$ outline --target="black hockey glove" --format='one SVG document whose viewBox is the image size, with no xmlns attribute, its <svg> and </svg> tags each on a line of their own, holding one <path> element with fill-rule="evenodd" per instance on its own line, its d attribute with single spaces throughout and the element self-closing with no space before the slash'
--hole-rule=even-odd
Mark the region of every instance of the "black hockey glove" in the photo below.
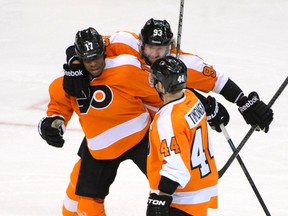
<svg viewBox="0 0 288 216">
<path fill-rule="evenodd" d="M 81 64 L 75 64 L 67 65 L 69 64 L 65 64 L 63 65 L 64 73 L 63 87 L 65 91 L 65 92 L 71 96 L 78 97 L 83 97 L 83 93 L 86 97 L 88 97 L 90 92 L 89 87 L 89 79 L 88 72 L 83 68 L 85 67 Z"/>
<path fill-rule="evenodd" d="M 241 98 L 237 102 L 239 112 L 241 113 L 245 120 L 247 124 L 250 124 L 251 126 L 258 125 L 266 134 L 269 130 L 269 126 L 273 119 L 273 110 L 269 107 L 264 102 L 260 100 L 258 94 L 255 92 L 251 92 L 248 96 L 248 97 L 245 96 Z"/>
<path fill-rule="evenodd" d="M 66 50 L 66 61 L 68 65 L 74 64 L 72 63 L 76 60 L 78 60 L 80 63 L 80 59 L 76 53 L 75 48 L 75 47 L 76 46 L 73 45 L 69 46 Z"/>
<path fill-rule="evenodd" d="M 148 199 L 147 206 L 146 216 L 169 216 L 169 207 L 172 201 L 172 196 L 162 195 L 158 195 L 154 193 L 152 193 Z"/>
<path fill-rule="evenodd" d="M 55 117 L 45 117 L 41 119 L 38 125 L 38 131 L 41 137 L 50 145 L 56 147 L 63 147 L 64 143 L 63 135 L 64 133 L 65 127 L 63 123 L 64 123 L 64 119 L 62 117 L 58 116 L 53 116 Z"/>
<path fill-rule="evenodd" d="M 230 118 L 229 114 L 224 106 L 216 101 L 214 97 L 208 96 L 206 100 L 205 107 L 205 109 L 207 117 L 208 124 L 210 125 L 212 129 L 217 130 L 215 131 L 220 132 L 222 131 L 220 127 L 221 124 L 227 125 L 230 119 Z"/>
</svg>

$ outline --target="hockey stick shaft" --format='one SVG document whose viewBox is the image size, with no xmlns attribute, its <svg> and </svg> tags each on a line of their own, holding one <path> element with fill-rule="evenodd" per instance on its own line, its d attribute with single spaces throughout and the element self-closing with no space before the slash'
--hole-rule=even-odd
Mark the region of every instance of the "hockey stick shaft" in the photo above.
<svg viewBox="0 0 288 216">
<path fill-rule="evenodd" d="M 255 194 L 263 209 L 267 216 L 271 216 L 271 215 L 260 194 L 255 184 L 246 167 L 240 156 L 241 155 L 237 155 L 236 157 L 247 179 Z M 231 139 L 226 129 L 222 123 L 220 126 L 220 127 L 223 133 L 231 148 L 234 153 L 236 149 L 236 148 Z"/>
<path fill-rule="evenodd" d="M 180 5 L 179 19 L 178 26 L 177 44 L 176 47 L 176 58 L 179 59 L 180 49 L 181 40 L 182 30 L 183 18 L 184 4 L 184 0 L 181 0 Z"/>
<path fill-rule="evenodd" d="M 257 126 L 255 125 L 253 126 L 252 126 L 242 140 L 239 145 L 235 150 L 223 167 L 218 172 L 219 179 L 220 179 L 229 167 L 233 161 L 237 156 L 247 141 L 253 133 Z M 288 75 L 276 92 L 268 104 L 269 107 L 273 107 L 272 106 L 283 91 L 287 85 L 288 81 Z"/>
</svg>

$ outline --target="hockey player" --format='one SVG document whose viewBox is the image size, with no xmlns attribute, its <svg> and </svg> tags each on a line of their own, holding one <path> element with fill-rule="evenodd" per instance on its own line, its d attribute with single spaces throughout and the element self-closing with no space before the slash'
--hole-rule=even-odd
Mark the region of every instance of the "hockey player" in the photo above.
<svg viewBox="0 0 288 216">
<path fill-rule="evenodd" d="M 244 95 L 241 89 L 228 77 L 226 73 L 207 64 L 201 58 L 195 55 L 180 51 L 180 59 L 188 66 L 187 88 L 192 90 L 194 88 L 204 92 L 210 92 L 219 93 L 224 96 L 227 100 L 233 103 L 237 103 L 240 112 L 248 124 L 254 125 L 258 125 L 266 132 L 268 132 L 270 124 L 273 118 L 273 112 L 264 102 L 259 99 L 257 93 L 253 92 L 248 97 Z M 130 54 L 136 56 L 141 63 L 142 70 L 150 71 L 150 65 L 158 58 L 168 55 L 175 56 L 176 52 L 175 43 L 169 23 L 165 20 L 161 20 L 149 19 L 141 30 L 139 35 L 129 32 L 117 32 L 109 36 L 105 37 L 106 56 L 111 57 L 123 54 Z M 71 46 L 66 50 L 67 58 L 67 62 L 64 66 L 64 71 L 82 71 L 76 76 L 72 76 L 68 73 L 65 74 L 63 84 L 64 89 L 70 96 L 81 97 L 89 92 L 89 83 L 87 80 L 87 73 L 83 66 L 82 61 L 75 52 L 75 47 Z M 207 106 L 207 111 L 209 115 L 208 121 L 210 126 L 218 132 L 221 132 L 220 124 L 228 125 L 229 115 L 223 106 L 217 103 L 214 98 L 208 97 L 210 101 Z M 78 198 L 73 191 L 73 182 L 77 182 L 77 178 L 72 178 L 71 174 L 71 182 L 67 190 L 67 195 L 64 201 L 64 213 L 66 211 L 65 206 L 73 206 L 70 210 L 76 211 Z M 86 145 L 86 139 L 84 138 L 78 154 L 81 156 L 82 147 Z M 195 92 L 205 105 L 205 99 Z"/>
<path fill-rule="evenodd" d="M 119 164 L 126 159 L 131 159 L 146 175 L 146 165 L 148 138 L 148 129 L 151 121 L 151 117 L 144 104 L 154 107 L 159 107 L 163 104 L 154 88 L 149 85 L 148 78 L 149 73 L 142 70 L 140 62 L 133 55 L 121 55 L 111 58 L 105 57 L 105 47 L 101 36 L 94 28 L 90 28 L 77 32 L 75 42 L 77 54 L 84 66 L 87 73 L 85 77 L 89 83 L 89 91 L 77 98 L 68 95 L 63 88 L 63 75 L 55 79 L 49 87 L 50 99 L 46 116 L 39 123 L 39 132 L 41 136 L 47 143 L 56 147 L 62 147 L 64 143 L 62 134 L 74 111 L 79 117 L 79 121 L 87 141 L 87 145 L 82 145 L 81 158 L 76 164 L 71 174 L 71 181 L 67 190 L 69 200 L 77 197 L 78 203 L 66 202 L 63 211 L 63 215 L 71 215 L 102 216 L 106 215 L 104 208 L 104 198 L 108 194 L 110 186 L 115 178 Z M 64 71 L 70 76 L 82 74 L 82 70 L 77 71 Z"/>
<path fill-rule="evenodd" d="M 273 111 L 261 100 L 256 92 L 252 92 L 246 96 L 238 85 L 228 77 L 227 73 L 206 63 L 199 56 L 189 53 L 185 53 L 180 51 L 180 59 L 184 62 L 188 69 L 187 88 L 199 90 L 205 93 L 212 92 L 221 94 L 228 102 L 236 103 L 240 112 L 247 124 L 254 125 L 258 125 L 264 132 L 268 133 L 269 126 L 273 119 Z M 135 55 L 141 61 L 143 70 L 149 70 L 151 64 L 157 59 L 166 55 L 176 56 L 176 50 L 175 41 L 173 38 L 173 34 L 169 24 L 166 20 L 158 20 L 151 18 L 145 24 L 141 30 L 139 35 L 129 32 L 117 32 L 113 34 L 105 39 L 106 51 L 106 56 L 116 56 L 120 54 L 128 54 Z M 76 77 L 64 76 L 64 87 L 67 93 L 73 96 L 78 96 L 82 94 L 82 91 L 87 91 L 88 87 L 88 83 L 80 77 Z M 67 56 L 67 62 L 66 69 L 77 70 L 84 68 L 80 65 L 71 64 L 77 62 L 78 57 L 73 46 L 67 48 L 66 52 Z M 219 125 L 224 122 L 218 122 L 219 118 L 215 118 L 216 122 L 210 121 L 209 123 L 216 131 L 221 132 Z"/>
<path fill-rule="evenodd" d="M 148 199 L 146 216 L 186 216 L 190 215 L 197 216 L 207 216 L 207 208 L 217 208 L 217 199 L 218 193 L 217 189 L 218 175 L 212 148 L 209 137 L 206 118 L 205 109 L 203 105 L 195 95 L 189 90 L 184 90 L 186 86 L 187 68 L 183 62 L 171 56 L 158 59 L 152 64 L 152 82 L 155 88 L 164 101 L 164 104 L 156 114 L 150 128 L 149 136 L 150 144 L 149 152 L 147 162 L 147 172 L 150 188 L 150 195 Z"/>
</svg>

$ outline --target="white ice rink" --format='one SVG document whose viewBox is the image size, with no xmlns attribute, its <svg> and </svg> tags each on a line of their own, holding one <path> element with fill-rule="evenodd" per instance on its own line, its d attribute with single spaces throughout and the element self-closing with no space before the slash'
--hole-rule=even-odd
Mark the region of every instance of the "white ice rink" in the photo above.
<svg viewBox="0 0 288 216">
<path fill-rule="evenodd" d="M 44 114 L 48 101 L 48 85 L 56 74 L 60 71 L 65 60 L 65 49 L 73 40 L 76 32 L 90 26 L 95 27 L 101 34 L 109 34 L 117 30 L 127 30 L 138 32 L 150 17 L 169 20 L 176 37 L 177 33 L 180 0 L 81 0 L 44 1 L 28 0 L 1 0 L 0 15 L 0 99 L 0 215 L 11 216 L 60 216 L 62 203 L 72 167 L 77 160 L 76 152 L 83 136 L 76 117 L 72 120 L 64 136 L 66 141 L 63 149 L 57 149 L 47 145 L 38 134 L 37 127 L 38 122 Z M 204 58 L 206 62 L 227 71 L 229 75 L 243 90 L 246 94 L 254 90 L 258 92 L 261 99 L 268 103 L 271 98 L 287 76 L 288 48 L 288 1 L 284 0 L 207 0 L 203 1 L 187 0 L 185 4 L 181 46 L 184 51 L 190 51 Z M 275 117 L 268 134 L 261 132 L 255 132 L 242 149 L 240 154 L 272 216 L 288 216 L 288 89 L 285 89 L 273 106 Z M 106 200 L 107 216 L 140 216 L 145 214 L 148 185 L 145 178 L 130 161 L 121 164 L 118 175 Z M 236 159 L 219 181 L 219 209 L 208 212 L 213 216 L 265 216 L 264 212 Z M 220 95 L 212 94 L 228 109 L 231 118 L 227 129 L 236 147 L 250 128 L 238 112 L 236 105 L 229 103 Z M 223 166 L 232 153 L 224 136 L 213 131 L 214 151 L 219 170 Z"/>
</svg>

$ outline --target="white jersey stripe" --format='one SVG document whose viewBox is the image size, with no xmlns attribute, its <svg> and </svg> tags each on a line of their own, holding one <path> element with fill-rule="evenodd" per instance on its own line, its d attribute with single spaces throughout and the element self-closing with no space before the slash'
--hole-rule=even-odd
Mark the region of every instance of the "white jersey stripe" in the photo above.
<svg viewBox="0 0 288 216">
<path fill-rule="evenodd" d="M 63 204 L 66 209 L 71 212 L 75 212 L 76 214 L 77 210 L 78 202 L 71 199 L 66 195 L 64 199 L 64 200 Z"/>
<path fill-rule="evenodd" d="M 126 45 L 131 47 L 137 52 L 139 52 L 139 41 L 135 39 L 134 38 L 131 34 L 131 33 L 123 31 L 121 31 L 111 34 L 110 38 L 109 39 L 111 44 L 115 43 L 119 43 L 126 44 Z M 132 37 L 135 40 L 131 40 Z M 130 42 L 132 41 L 133 43 Z"/>
<path fill-rule="evenodd" d="M 199 204 L 207 202 L 213 197 L 217 196 L 218 194 L 218 189 L 217 185 L 214 185 L 214 186 L 191 192 L 174 192 L 172 195 L 173 198 L 172 203 L 177 204 Z M 154 190 L 150 189 L 150 192 L 153 193 L 159 194 L 159 190 Z"/>
<path fill-rule="evenodd" d="M 123 123 L 111 128 L 100 134 L 95 137 L 87 139 L 88 143 L 88 146 L 90 150 L 97 150 L 104 149 L 114 144 L 118 141 L 142 130 L 146 127 L 149 122 L 150 117 L 148 112 L 145 112 L 135 118 Z"/>
<path fill-rule="evenodd" d="M 177 204 L 199 204 L 207 202 L 213 197 L 218 195 L 218 192 L 217 185 L 210 187 L 199 190 L 192 192 L 177 192 L 173 193 L 173 199 L 172 203 Z"/>
</svg>

